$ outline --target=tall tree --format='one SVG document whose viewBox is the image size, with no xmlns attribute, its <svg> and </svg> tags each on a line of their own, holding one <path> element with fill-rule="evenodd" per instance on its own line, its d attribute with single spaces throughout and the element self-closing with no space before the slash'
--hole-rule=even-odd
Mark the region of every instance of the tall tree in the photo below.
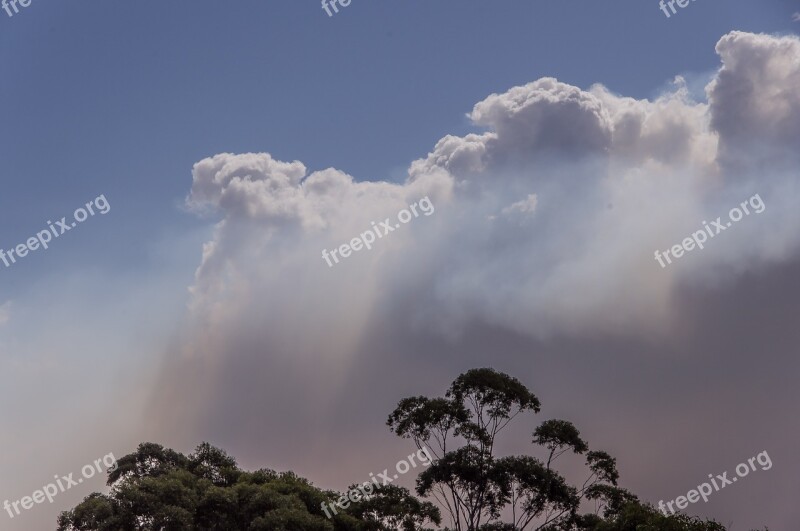
<svg viewBox="0 0 800 531">
<path fill-rule="evenodd" d="M 541 410 L 538 398 L 516 378 L 490 368 L 468 370 L 456 378 L 443 397 L 431 398 L 420 396 L 403 399 L 389 416 L 387 424 L 398 436 L 410 439 L 420 448 L 427 447 L 434 455 L 436 461 L 417 478 L 417 494 L 432 498 L 448 512 L 454 531 L 502 530 L 521 531 L 529 529 L 547 531 L 595 530 L 600 522 L 610 525 L 635 508 L 645 515 L 649 509 L 640 504 L 635 496 L 617 485 L 618 475 L 614 458 L 604 451 L 591 451 L 574 424 L 561 420 L 546 420 L 533 431 L 532 443 L 543 450 L 544 461 L 532 456 L 496 456 L 496 444 L 499 434 L 518 416 L 525 413 L 536 414 Z M 566 453 L 585 456 L 587 475 L 580 487 L 571 486 L 553 467 L 557 460 Z M 592 501 L 596 513 L 583 515 L 579 513 L 583 503 Z M 502 519 L 509 514 L 511 522 Z"/>
</svg>

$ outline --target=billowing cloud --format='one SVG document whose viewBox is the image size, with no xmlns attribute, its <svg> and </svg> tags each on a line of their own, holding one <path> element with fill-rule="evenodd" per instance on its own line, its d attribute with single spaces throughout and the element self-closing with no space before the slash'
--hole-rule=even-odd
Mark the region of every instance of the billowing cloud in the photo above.
<svg viewBox="0 0 800 531">
<path fill-rule="evenodd" d="M 745 171 L 759 171 L 760 163 L 768 163 L 774 167 L 777 162 L 797 163 L 800 150 L 800 90 L 800 39 L 794 36 L 776 37 L 739 32 L 733 32 L 720 39 L 715 49 L 724 64 L 708 88 L 713 128 L 719 134 L 722 160 L 745 166 Z"/>
<path fill-rule="evenodd" d="M 185 338 L 168 361 L 154 402 L 165 430 L 180 422 L 189 441 L 219 433 L 233 441 L 232 451 L 263 455 L 252 440 L 268 445 L 271 455 L 304 456 L 290 468 L 317 477 L 331 473 L 330 446 L 369 433 L 378 410 L 385 414 L 409 381 L 439 382 L 446 356 L 459 361 L 448 366 L 494 362 L 477 354 L 480 347 L 523 353 L 556 341 L 616 338 L 631 348 L 672 336 L 686 324 L 681 296 L 702 285 L 731 291 L 744 276 L 793 263 L 800 241 L 796 178 L 785 166 L 800 148 L 800 39 L 732 32 L 716 45 L 723 64 L 707 91 L 708 101 L 692 101 L 682 79 L 676 77 L 674 89 L 653 101 L 624 97 L 599 84 L 583 90 L 547 77 L 483 99 L 468 114 L 478 131 L 464 136 L 446 135 L 424 156 L 411 163 L 405 183 L 360 181 L 332 167 L 310 172 L 301 161 L 281 162 L 268 153 L 219 154 L 196 163 L 188 206 L 219 217 L 214 236 L 206 245 L 192 290 L 193 304 Z M 666 250 L 758 192 L 767 207 L 664 269 L 654 258 L 654 250 Z M 331 268 L 322 260 L 321 250 L 336 248 L 426 195 L 435 206 L 435 214 L 414 220 Z M 364 394 L 382 389 L 388 396 L 364 400 Z M 596 348 L 609 354 L 615 348 L 607 341 Z M 314 429 L 314 441 L 298 435 Z M 701 352 L 695 343 L 686 350 Z"/>
<path fill-rule="evenodd" d="M 718 146 L 736 146 L 752 136 L 770 141 L 770 149 L 792 154 L 800 138 L 800 98 L 798 94 L 800 43 L 797 38 L 732 33 L 723 37 L 716 46 L 724 65 L 708 89 L 709 103 L 692 101 L 681 78 L 676 78 L 675 89 L 652 102 L 615 95 L 599 84 L 586 91 L 548 77 L 478 101 L 469 116 L 486 133 L 444 137 L 427 156 L 412 163 L 406 183 L 363 182 L 333 168 L 309 173 L 301 162 L 280 162 L 268 154 L 219 154 L 194 165 L 190 207 L 213 207 L 222 217 L 215 240 L 207 244 L 195 289 L 199 297 L 206 287 L 226 285 L 251 262 L 292 255 L 299 259 L 286 273 L 254 268 L 242 278 L 249 288 L 259 285 L 258 277 L 287 275 L 306 286 L 319 276 L 319 250 L 348 241 L 376 221 L 392 215 L 416 198 L 429 194 L 439 210 L 435 221 L 409 231 L 376 251 L 360 253 L 338 269 L 361 270 L 370 283 L 385 283 L 402 263 L 425 255 L 426 268 L 404 288 L 425 287 L 425 321 L 450 335 L 475 319 L 536 335 L 575 331 L 665 331 L 670 321 L 668 300 L 676 284 L 711 271 L 746 270 L 752 263 L 787 256 L 797 247 L 797 230 L 788 228 L 795 219 L 779 191 L 794 186 L 782 176 L 757 174 L 734 180 L 725 173 L 725 153 Z M 653 258 L 655 249 L 666 249 L 759 191 L 769 206 L 769 216 L 753 216 L 710 246 L 664 271 Z M 510 219 L 515 212 L 536 221 L 524 224 Z M 392 252 L 392 264 L 385 265 L 386 252 Z M 606 311 L 612 301 L 617 311 Z M 633 279 L 638 288 L 627 289 Z"/>
</svg>

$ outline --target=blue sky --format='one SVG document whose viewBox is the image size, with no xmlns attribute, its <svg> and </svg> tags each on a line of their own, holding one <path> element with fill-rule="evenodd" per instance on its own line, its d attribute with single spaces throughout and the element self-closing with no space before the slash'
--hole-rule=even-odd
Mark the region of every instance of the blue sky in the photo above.
<svg viewBox="0 0 800 531">
<path fill-rule="evenodd" d="M 338 489 L 343 470 L 378 470 L 391 461 L 382 423 L 364 419 L 385 404 L 363 398 L 384 365 L 394 367 L 390 400 L 418 392 L 413 383 L 441 390 L 457 370 L 484 363 L 484 345 L 492 363 L 536 375 L 519 352 L 557 351 L 542 363 L 577 372 L 575 388 L 591 389 L 602 370 L 616 393 L 563 403 L 564 414 L 598 419 L 585 402 L 636 403 L 664 381 L 661 371 L 673 371 L 676 407 L 661 412 L 681 422 L 687 408 L 699 409 L 685 424 L 696 429 L 718 410 L 688 401 L 713 375 L 683 365 L 684 348 L 702 358 L 710 372 L 719 360 L 702 356 L 742 347 L 740 315 L 722 317 L 700 339 L 682 328 L 668 340 L 643 325 L 668 321 L 665 308 L 686 316 L 733 306 L 726 297 L 748 291 L 738 283 L 714 293 L 687 291 L 681 281 L 703 279 L 744 255 L 754 259 L 736 270 L 760 273 L 765 292 L 783 294 L 783 276 L 761 266 L 775 262 L 793 272 L 795 209 L 781 209 L 779 190 L 795 190 L 780 168 L 769 168 L 760 184 L 777 242 L 754 249 L 732 237 L 665 276 L 652 268 L 652 250 L 678 240 L 708 212 L 724 212 L 729 196 L 704 196 L 719 183 L 701 153 L 717 162 L 716 137 L 735 143 L 735 130 L 708 131 L 706 108 L 667 97 L 661 106 L 639 101 L 641 114 L 664 129 L 630 145 L 620 174 L 674 177 L 679 186 L 653 189 L 672 199 L 668 215 L 648 217 L 660 204 L 646 192 L 619 187 L 621 207 L 613 211 L 602 202 L 599 215 L 628 239 L 595 225 L 594 192 L 570 193 L 597 175 L 568 182 L 560 197 L 574 200 L 572 217 L 547 208 L 548 177 L 537 160 L 506 187 L 504 168 L 489 166 L 498 200 L 541 197 L 551 224 L 497 235 L 480 223 L 497 213 L 465 196 L 441 194 L 432 167 L 420 172 L 438 213 L 408 227 L 408 239 L 394 238 L 398 250 L 412 240 L 424 250 L 398 255 L 386 244 L 387 261 L 380 250 L 328 272 L 317 255 L 365 225 L 358 209 L 381 218 L 396 212 L 411 161 L 426 157 L 443 136 L 481 132 L 466 116 L 479 101 L 548 76 L 584 90 L 580 97 L 603 104 L 610 115 L 622 106 L 615 94 L 641 100 L 658 98 L 680 73 L 696 96 L 721 65 L 714 45 L 731 30 L 796 36 L 800 0 L 697 0 L 667 20 L 655 0 L 543 0 L 498 2 L 467 0 L 356 0 L 329 18 L 317 0 L 180 1 L 110 0 L 91 2 L 36 0 L 11 18 L 0 10 L 0 158 L 4 185 L 0 200 L 0 248 L 9 249 L 103 193 L 112 207 L 10 267 L 0 266 L 0 402 L 25 405 L 10 411 L 0 441 L 0 498 L 24 495 L 57 470 L 65 473 L 113 449 L 121 455 L 149 436 L 164 435 L 164 444 L 217 440 L 253 465 L 291 468 Z M 297 229 L 297 219 L 259 218 L 214 231 L 218 219 L 239 221 L 271 199 L 251 190 L 217 206 L 216 217 L 199 217 L 184 206 L 190 191 L 205 200 L 232 183 L 212 183 L 213 163 L 193 176 L 192 165 L 220 153 L 252 153 L 305 163 L 310 173 L 332 167 L 363 181 L 383 181 L 374 197 L 331 172 L 319 180 L 342 189 L 341 211 L 321 200 L 296 218 L 314 213 L 331 224 L 322 233 Z M 670 488 L 694 482 L 689 464 L 652 471 L 646 453 L 661 451 L 661 465 L 696 451 L 698 461 L 719 455 L 708 432 L 697 450 L 688 428 L 673 446 L 650 417 L 630 420 L 630 434 L 651 430 L 653 448 L 632 450 L 628 476 L 650 496 L 668 490 L 655 477 L 663 471 Z M 340 408 L 321 419 L 306 411 L 265 412 L 286 423 L 286 440 L 241 436 L 238 405 L 264 399 L 260 389 L 301 391 L 317 372 L 326 374 L 303 408 Z M 645 379 L 617 377 L 615 365 L 570 364 L 570 355 L 589 335 L 611 361 L 653 347 Z M 179 405 L 216 399 L 209 417 L 157 434 L 147 404 Z M 522 123 L 494 147 L 501 158 L 535 136 L 541 116 L 507 113 L 503 101 L 486 111 L 488 123 Z M 779 320 L 796 312 L 788 290 L 785 310 L 759 330 L 776 344 L 772 375 L 794 374 L 780 356 L 795 346 L 794 327 Z M 718 114 L 774 140 L 775 124 L 721 89 Z M 559 299 L 556 339 L 542 340 L 520 316 L 550 317 L 537 289 L 555 285 L 576 296 Z M 201 383 L 180 379 L 193 368 L 168 366 L 174 352 L 207 355 L 216 372 Z M 593 144 L 595 130 L 580 131 L 560 119 L 544 125 L 582 146 Z M 298 366 L 286 361 L 295 348 L 312 356 L 323 339 L 332 343 L 329 359 Z M 728 43 L 732 56 L 770 45 L 751 35 Z M 727 83 L 732 93 L 761 64 L 750 57 Z M 608 248 L 596 251 L 592 240 L 563 243 L 562 230 L 597 236 Z M 408 315 L 448 331 L 420 335 L 400 317 Z M 754 217 L 736 229 L 741 239 L 767 231 Z M 749 385 L 748 350 L 738 360 L 736 385 Z M 569 94 L 568 86 L 528 87 L 534 96 Z M 141 424 L 113 414 L 127 404 L 144 412 Z M 283 228 L 308 237 L 300 243 L 265 237 Z M 559 269 L 561 263 L 585 251 L 589 258 L 578 267 Z M 186 392 L 178 397 L 159 395 L 162 381 Z M 632 341 L 617 325 L 644 322 Z M 712 511 L 725 516 L 738 502 L 729 497 Z M 584 169 L 562 159 L 553 174 Z M 568 387 L 552 379 L 540 383 L 554 394 Z M 250 169 L 253 159 L 230 156 L 228 163 Z M 248 379 L 281 374 L 271 387 Z M 331 463 L 326 445 L 340 449 L 341 463 Z M 353 444 L 351 434 L 374 442 L 368 450 Z M 640 282 L 634 297 L 615 285 Z M 242 277 L 225 277 L 229 264 L 238 265 Z M 59 433 L 62 449 L 50 451 L 52 433 Z M 597 82 L 614 93 L 587 92 Z M 352 416 L 342 403 L 367 409 Z M 66 378 L 82 380 L 82 386 L 64 387 Z M 718 471 L 737 463 L 727 454 Z M 744 457 L 762 448 L 734 449 Z M 453 169 L 452 182 L 469 179 Z M 649 142 L 666 137 L 665 150 Z M 331 301 L 345 301 L 351 316 Z M 451 357 L 437 359 L 432 345 Z M 419 305 L 405 298 L 422 293 Z M 353 201 L 362 193 L 374 203 Z M 787 80 L 772 72 L 777 87 Z M 435 264 L 449 265 L 438 277 Z"/>
</svg>

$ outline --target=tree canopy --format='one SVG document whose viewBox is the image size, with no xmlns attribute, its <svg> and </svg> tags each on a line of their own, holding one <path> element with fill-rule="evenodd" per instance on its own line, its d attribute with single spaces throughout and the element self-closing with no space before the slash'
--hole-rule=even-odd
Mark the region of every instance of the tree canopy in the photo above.
<svg viewBox="0 0 800 531">
<path fill-rule="evenodd" d="M 429 531 L 442 528 L 442 509 L 449 518 L 445 531 L 725 531 L 721 524 L 680 515 L 665 516 L 620 486 L 615 458 L 603 450 L 591 449 L 572 422 L 555 419 L 544 420 L 531 432 L 532 455 L 502 456 L 496 454 L 497 437 L 516 418 L 541 412 L 539 399 L 517 379 L 492 369 L 473 369 L 457 377 L 442 398 L 414 397 L 402 399 L 386 421 L 392 431 L 432 454 L 430 464 L 417 476 L 416 495 L 398 485 L 382 485 L 354 497 L 355 485 L 350 488 L 349 502 L 330 512 L 324 507 L 347 498 L 338 492 L 320 489 L 294 473 L 269 470 L 243 471 L 224 450 L 203 442 L 189 456 L 153 443 L 142 443 L 135 452 L 121 458 L 108 475 L 109 494 L 94 493 L 58 517 L 58 531 Z M 554 467 L 562 456 L 571 454 L 585 463 L 585 476 L 575 486 Z"/>
<path fill-rule="evenodd" d="M 471 369 L 455 379 L 443 397 L 432 398 L 420 396 L 403 399 L 389 416 L 387 424 L 398 436 L 412 440 L 419 448 L 428 447 L 437 459 L 418 476 L 417 495 L 434 498 L 449 516 L 451 528 L 456 531 L 498 530 L 584 531 L 658 529 L 677 529 L 695 531 L 715 531 L 724 529 L 720 524 L 675 516 L 665 516 L 639 501 L 637 497 L 619 486 L 615 458 L 603 450 L 592 450 L 571 422 L 554 419 L 546 420 L 532 431 L 533 454 L 543 455 L 501 456 L 496 454 L 496 442 L 501 432 L 520 415 L 540 413 L 540 400 L 517 379 L 490 368 Z M 586 474 L 579 486 L 574 486 L 553 467 L 564 453 L 584 457 Z M 594 512 L 581 512 L 587 506 L 593 506 Z"/>
</svg>

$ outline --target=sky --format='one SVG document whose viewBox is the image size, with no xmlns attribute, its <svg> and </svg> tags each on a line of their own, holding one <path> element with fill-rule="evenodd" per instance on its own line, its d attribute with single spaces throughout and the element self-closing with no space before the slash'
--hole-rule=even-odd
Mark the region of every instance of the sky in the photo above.
<svg viewBox="0 0 800 531">
<path fill-rule="evenodd" d="M 490 365 L 518 377 L 543 400 L 543 416 L 572 419 L 588 440 L 616 454 L 624 485 L 649 501 L 669 500 L 766 449 L 775 465 L 691 510 L 737 528 L 789 529 L 800 517 L 792 496 L 798 488 L 796 362 L 800 225 L 795 209 L 800 128 L 800 29 L 798 0 L 698 0 L 667 19 L 655 0 L 490 2 L 356 0 L 331 18 L 313 1 L 58 2 L 35 0 L 10 17 L 0 10 L 0 154 L 4 193 L 0 194 L 0 249 L 14 248 L 90 202 L 96 213 L 7 267 L 0 261 L 0 400 L 8 405 L 0 437 L 0 500 L 16 500 L 112 451 L 119 458 L 147 439 L 188 451 L 205 439 L 226 449 L 245 466 L 295 470 L 325 488 L 341 488 L 406 456 L 408 444 L 387 431 L 384 419 L 403 396 L 442 393 L 460 371 Z M 319 256 L 426 196 L 436 209 L 330 268 Z M 1 529 L 42 529 L 104 482 L 97 477 L 2 523 Z M 753 212 L 664 268 L 653 257 L 748 199 Z M 531 426 L 512 436 L 508 451 L 525 451 Z"/>
</svg>

